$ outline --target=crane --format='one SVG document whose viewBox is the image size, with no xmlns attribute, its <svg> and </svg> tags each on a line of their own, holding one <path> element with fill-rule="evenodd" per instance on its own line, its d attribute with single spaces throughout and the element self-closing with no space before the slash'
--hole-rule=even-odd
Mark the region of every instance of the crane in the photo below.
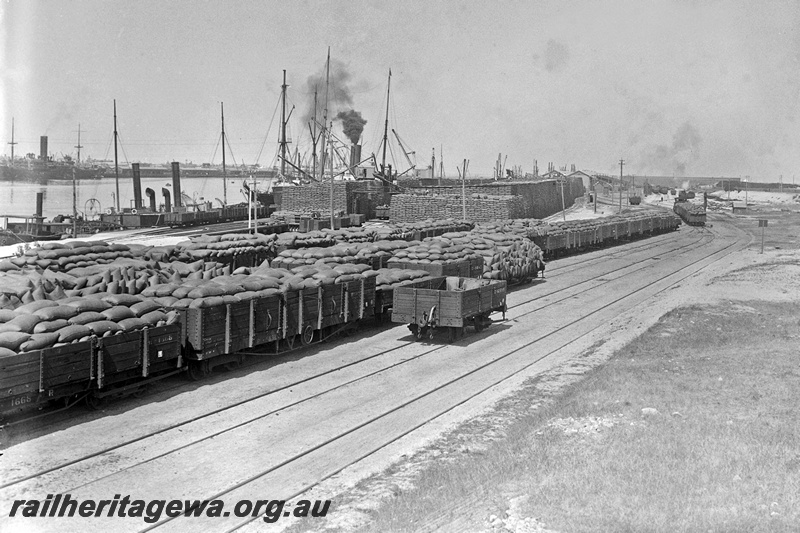
<svg viewBox="0 0 800 533">
<path fill-rule="evenodd" d="M 410 158 L 409 159 L 409 154 L 416 154 L 412 151 L 407 151 L 405 147 L 395 129 L 392 129 L 392 133 L 394 134 L 403 153 L 410 167 L 409 171 L 416 167 L 416 164 L 412 162 Z"/>
</svg>

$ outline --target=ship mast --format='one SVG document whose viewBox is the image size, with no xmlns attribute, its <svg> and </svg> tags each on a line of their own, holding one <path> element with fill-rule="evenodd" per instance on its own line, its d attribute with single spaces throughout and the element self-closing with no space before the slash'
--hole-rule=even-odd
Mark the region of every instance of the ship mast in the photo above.
<svg viewBox="0 0 800 533">
<path fill-rule="evenodd" d="M 317 122 L 317 91 L 315 87 L 314 96 L 314 109 L 313 128 L 311 132 L 312 138 L 312 147 L 313 170 L 314 176 L 316 176 L 317 162 L 317 145 L 318 139 L 316 134 Z"/>
<path fill-rule="evenodd" d="M 114 99 L 114 144 L 115 168 L 115 178 L 116 196 L 115 194 L 116 212 L 119 213 L 120 211 L 119 179 L 118 156 L 118 151 L 117 142 L 118 138 L 117 125 L 116 104 L 116 100 Z"/>
<path fill-rule="evenodd" d="M 323 127 L 322 138 L 323 142 L 321 150 L 322 161 L 320 179 L 324 179 L 325 166 L 326 160 L 326 152 L 327 148 L 326 145 L 327 137 L 326 139 L 327 118 L 329 98 L 328 90 L 329 88 L 329 78 L 330 56 L 330 48 L 329 46 L 326 64 L 326 79 L 325 102 L 323 117 Z"/>
<path fill-rule="evenodd" d="M 226 142 L 224 126 L 224 104 L 225 103 L 221 102 L 221 127 L 222 149 L 223 180 L 223 204 L 227 206 L 227 182 L 226 163 L 225 148 Z"/>
<path fill-rule="evenodd" d="M 440 171 L 439 176 L 440 184 L 444 178 L 444 172 L 443 151 L 443 147 L 444 146 L 440 145 Z"/>
<path fill-rule="evenodd" d="M 80 149 L 84 147 L 80 144 L 80 135 L 81 133 L 80 124 L 79 122 L 78 129 L 78 142 L 76 146 L 75 147 L 77 150 L 77 164 L 80 164 Z"/>
<path fill-rule="evenodd" d="M 11 142 L 7 143 L 12 146 L 11 147 L 11 166 L 15 165 L 14 164 L 14 146 L 19 143 L 15 143 L 14 132 L 14 119 L 12 116 L 12 129 Z"/>
<path fill-rule="evenodd" d="M 389 69 L 389 74 L 387 86 L 387 103 L 385 124 L 385 128 L 383 140 L 383 152 L 382 159 L 381 172 L 384 178 L 387 179 L 386 170 L 386 155 L 388 140 L 388 128 L 389 106 L 389 99 L 391 79 L 391 69 Z M 391 180 L 391 176 L 389 174 L 388 179 Z"/>
<path fill-rule="evenodd" d="M 286 149 L 287 145 L 286 136 L 286 91 L 287 87 L 286 82 L 286 71 L 284 68 L 283 72 L 282 97 L 281 126 L 280 151 L 281 151 L 281 178 L 285 180 L 286 168 Z"/>
<path fill-rule="evenodd" d="M 335 227 L 334 222 L 334 180 L 333 157 L 334 147 L 332 142 L 329 142 L 330 156 L 329 160 L 330 172 L 330 225 L 332 231 Z M 331 122 L 329 132 L 332 131 L 333 126 L 333 122 Z"/>
</svg>

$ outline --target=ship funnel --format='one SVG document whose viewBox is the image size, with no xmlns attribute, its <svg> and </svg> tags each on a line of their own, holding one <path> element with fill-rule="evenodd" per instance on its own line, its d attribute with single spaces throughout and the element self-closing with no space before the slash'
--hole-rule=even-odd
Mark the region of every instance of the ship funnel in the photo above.
<svg viewBox="0 0 800 533">
<path fill-rule="evenodd" d="M 353 144 L 351 148 L 350 155 L 350 163 L 349 165 L 351 169 L 355 174 L 355 168 L 361 161 L 361 144 Z"/>
<path fill-rule="evenodd" d="M 146 188 L 145 193 L 149 199 L 150 209 L 151 211 L 156 212 L 156 205 L 155 192 L 154 190 L 150 188 Z"/>
<path fill-rule="evenodd" d="M 133 186 L 134 198 L 134 209 L 138 209 L 142 208 L 141 179 L 140 167 L 139 163 L 132 163 Z"/>
<path fill-rule="evenodd" d="M 48 136 L 40 136 L 40 159 L 45 162 L 48 158 Z"/>
<path fill-rule="evenodd" d="M 163 188 L 162 189 L 162 193 L 164 198 L 165 208 L 165 212 L 172 212 L 171 195 L 169 189 Z"/>
<path fill-rule="evenodd" d="M 172 178 L 173 188 L 172 188 L 175 200 L 175 207 L 179 207 L 182 205 L 181 200 L 180 168 L 179 162 L 172 162 Z"/>
<path fill-rule="evenodd" d="M 36 195 L 36 211 L 35 213 L 36 217 L 42 217 L 43 207 L 43 199 L 44 193 L 42 192 L 37 192 Z"/>
</svg>

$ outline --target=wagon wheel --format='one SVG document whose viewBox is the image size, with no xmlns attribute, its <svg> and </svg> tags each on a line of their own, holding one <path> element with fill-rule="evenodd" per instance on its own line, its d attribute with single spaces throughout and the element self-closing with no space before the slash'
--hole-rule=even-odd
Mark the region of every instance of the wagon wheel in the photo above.
<svg viewBox="0 0 800 533">
<path fill-rule="evenodd" d="M 489 316 L 487 315 L 482 314 L 477 316 L 473 319 L 474 323 L 475 331 L 479 332 L 485 329 L 485 325 L 484 320 Z"/>
<path fill-rule="evenodd" d="M 149 386 L 146 384 L 137 388 L 133 394 L 134 398 L 141 398 L 145 396 L 148 390 Z"/>
<path fill-rule="evenodd" d="M 301 342 L 303 346 L 307 346 L 313 343 L 314 331 L 311 325 L 306 325 L 303 329 L 301 335 Z"/>
<path fill-rule="evenodd" d="M 237 360 L 226 363 L 225 362 L 224 368 L 228 371 L 232 371 L 238 369 L 241 365 L 241 360 L 237 359 Z"/>
<path fill-rule="evenodd" d="M 345 335 L 349 335 L 354 334 L 358 332 L 360 326 L 360 322 L 351 322 L 347 324 L 346 324 L 344 329 Z"/>
<path fill-rule="evenodd" d="M 193 361 L 189 361 L 187 375 L 191 381 L 199 381 L 205 377 L 209 374 L 208 361 Z"/>
<path fill-rule="evenodd" d="M 87 407 L 93 411 L 100 410 L 105 403 L 105 399 L 98 396 L 93 392 L 88 394 L 85 398 L 85 402 Z"/>
</svg>

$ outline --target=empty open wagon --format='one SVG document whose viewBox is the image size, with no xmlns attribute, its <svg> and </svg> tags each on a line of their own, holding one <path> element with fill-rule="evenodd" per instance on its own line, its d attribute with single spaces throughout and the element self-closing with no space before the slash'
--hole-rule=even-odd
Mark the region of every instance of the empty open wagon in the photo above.
<svg viewBox="0 0 800 533">
<path fill-rule="evenodd" d="M 502 312 L 505 319 L 506 303 L 506 282 L 502 280 L 476 279 L 456 277 L 442 277 L 425 281 L 426 287 L 417 287 L 413 285 L 395 287 L 393 298 L 392 322 L 406 323 L 417 339 L 427 336 L 432 339 L 436 329 L 447 329 L 449 342 L 452 342 L 461 337 L 465 326 L 473 326 L 477 332 L 491 324 L 490 314 L 494 312 Z"/>
</svg>

